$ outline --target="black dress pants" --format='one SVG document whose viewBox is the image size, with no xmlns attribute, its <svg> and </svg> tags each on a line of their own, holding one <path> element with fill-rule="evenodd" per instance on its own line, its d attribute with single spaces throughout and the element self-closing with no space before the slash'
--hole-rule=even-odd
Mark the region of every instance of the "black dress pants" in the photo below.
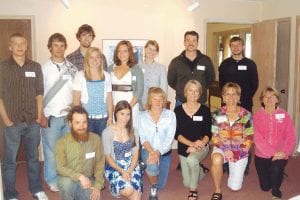
<svg viewBox="0 0 300 200">
<path fill-rule="evenodd" d="M 280 192 L 280 187 L 282 183 L 284 174 L 284 170 L 288 160 L 278 160 L 272 161 L 272 157 L 268 159 L 255 156 L 255 164 L 260 184 L 261 189 L 264 191 L 268 191 L 272 188 L 272 195 L 277 197 L 281 197 L 282 195 L 281 190 Z"/>
</svg>

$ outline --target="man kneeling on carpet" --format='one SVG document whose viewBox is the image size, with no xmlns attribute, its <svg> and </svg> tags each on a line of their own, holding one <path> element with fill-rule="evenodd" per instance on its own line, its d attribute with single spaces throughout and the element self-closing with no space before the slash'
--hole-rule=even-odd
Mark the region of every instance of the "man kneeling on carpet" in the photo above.
<svg viewBox="0 0 300 200">
<path fill-rule="evenodd" d="M 58 178 L 58 186 L 60 191 L 61 199 L 66 200 L 83 199 L 100 200 L 100 191 L 104 186 L 104 179 L 103 175 L 104 171 L 104 164 L 105 160 L 103 152 L 103 148 L 101 140 L 99 136 L 88 131 L 88 113 L 82 106 L 74 106 L 71 110 L 67 117 L 70 126 L 71 132 L 60 138 L 56 146 L 56 158 Z"/>
</svg>

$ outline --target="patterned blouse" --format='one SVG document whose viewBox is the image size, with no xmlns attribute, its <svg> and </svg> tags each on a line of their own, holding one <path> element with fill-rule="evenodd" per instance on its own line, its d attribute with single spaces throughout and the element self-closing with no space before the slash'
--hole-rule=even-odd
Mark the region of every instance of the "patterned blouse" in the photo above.
<svg viewBox="0 0 300 200">
<path fill-rule="evenodd" d="M 213 133 L 212 141 L 213 145 L 225 152 L 225 151 L 230 150 L 234 153 L 234 162 L 239 160 L 248 156 L 248 151 L 252 144 L 253 129 L 252 118 L 251 113 L 244 108 L 240 107 L 240 111 L 236 120 L 231 124 L 226 114 L 227 110 L 226 105 L 215 111 L 212 116 L 212 135 Z"/>
</svg>

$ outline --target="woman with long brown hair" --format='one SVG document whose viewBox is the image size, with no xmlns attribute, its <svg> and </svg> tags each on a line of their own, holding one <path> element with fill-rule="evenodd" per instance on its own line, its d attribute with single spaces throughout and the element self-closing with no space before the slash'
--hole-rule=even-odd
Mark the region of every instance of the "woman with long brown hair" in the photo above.
<svg viewBox="0 0 300 200">
<path fill-rule="evenodd" d="M 108 181 L 111 194 L 115 197 L 123 196 L 131 200 L 137 200 L 141 199 L 142 186 L 141 177 L 141 172 L 138 164 L 139 146 L 139 139 L 136 131 L 134 130 L 132 122 L 132 110 L 130 104 L 124 100 L 117 103 L 114 114 L 115 123 L 106 128 L 103 132 L 102 138 L 103 138 L 104 153 L 106 162 L 105 169 L 105 175 Z"/>
<path fill-rule="evenodd" d="M 139 102 L 143 94 L 144 82 L 144 78 L 143 73 L 139 66 L 135 64 L 133 49 L 132 45 L 128 40 L 123 40 L 118 43 L 115 50 L 114 55 L 114 65 L 109 66 L 108 70 L 111 74 L 112 80 L 112 88 L 113 102 L 115 106 L 120 100 L 125 100 L 129 103 L 132 108 L 133 120 L 133 124 L 136 128 L 139 114 Z"/>
</svg>

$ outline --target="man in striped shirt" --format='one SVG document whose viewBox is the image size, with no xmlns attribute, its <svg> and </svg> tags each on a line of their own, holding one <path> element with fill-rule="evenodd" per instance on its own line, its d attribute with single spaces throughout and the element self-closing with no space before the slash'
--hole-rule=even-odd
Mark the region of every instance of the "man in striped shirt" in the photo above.
<svg viewBox="0 0 300 200">
<path fill-rule="evenodd" d="M 21 140 L 21 137 L 24 144 L 27 164 L 27 174 L 29 182 L 29 187 L 31 192 L 36 199 L 43 200 L 48 200 L 48 198 L 42 190 L 42 186 L 40 174 L 40 163 L 38 159 L 38 148 L 40 141 L 40 127 L 39 125 L 41 121 L 43 98 L 43 77 L 40 64 L 26 58 L 26 53 L 28 44 L 26 39 L 21 33 L 13 33 L 9 39 L 9 49 L 12 55 L 10 58 L 0 63 L 0 114 L 4 124 L 4 128 L 3 132 L 4 136 L 4 145 L 3 168 L 4 182 L 6 190 L 5 191 L 5 199 L 18 199 L 18 193 L 15 188 L 17 163 L 16 159 Z"/>
</svg>

